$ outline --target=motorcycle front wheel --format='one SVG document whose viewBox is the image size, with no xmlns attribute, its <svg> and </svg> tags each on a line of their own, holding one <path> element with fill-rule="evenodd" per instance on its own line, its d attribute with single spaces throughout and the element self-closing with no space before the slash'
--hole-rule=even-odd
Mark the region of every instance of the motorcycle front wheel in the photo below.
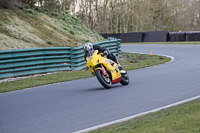
<svg viewBox="0 0 200 133">
<path fill-rule="evenodd" d="M 121 82 L 119 82 L 123 85 L 128 85 L 129 83 L 129 77 L 127 73 L 126 74 L 122 74 L 121 77 Z"/>
<path fill-rule="evenodd" d="M 95 71 L 96 76 L 98 80 L 102 85 L 103 86 L 108 89 L 112 87 L 112 83 L 109 77 L 106 77 L 101 70 L 99 70 L 99 69 Z"/>
</svg>

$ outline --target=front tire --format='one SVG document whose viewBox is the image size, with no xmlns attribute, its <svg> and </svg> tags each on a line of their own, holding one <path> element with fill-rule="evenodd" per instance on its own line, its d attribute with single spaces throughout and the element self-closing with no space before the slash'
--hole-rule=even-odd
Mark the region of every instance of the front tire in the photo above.
<svg viewBox="0 0 200 133">
<path fill-rule="evenodd" d="M 128 85 L 129 83 L 129 77 L 127 73 L 126 74 L 122 74 L 121 77 L 121 82 L 119 82 L 123 85 Z"/>
<path fill-rule="evenodd" d="M 102 85 L 103 86 L 108 89 L 112 87 L 112 83 L 109 77 L 107 78 L 104 76 L 102 71 L 98 69 L 98 70 L 95 71 L 96 76 L 98 80 Z"/>
</svg>

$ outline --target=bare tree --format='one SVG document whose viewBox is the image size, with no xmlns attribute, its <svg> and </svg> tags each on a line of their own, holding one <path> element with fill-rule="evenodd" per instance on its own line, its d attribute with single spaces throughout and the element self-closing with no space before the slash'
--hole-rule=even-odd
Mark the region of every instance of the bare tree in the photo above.
<svg viewBox="0 0 200 133">
<path fill-rule="evenodd" d="M 63 11 L 67 11 L 73 15 L 78 17 L 85 25 L 96 31 L 100 33 L 122 33 L 143 31 L 166 30 L 170 31 L 189 30 L 200 30 L 200 0 L 138 0 L 0 0 L 0 7 L 3 8 L 18 7 L 24 4 L 28 4 L 33 6 L 37 3 L 40 7 L 51 9 L 57 9 Z"/>
</svg>

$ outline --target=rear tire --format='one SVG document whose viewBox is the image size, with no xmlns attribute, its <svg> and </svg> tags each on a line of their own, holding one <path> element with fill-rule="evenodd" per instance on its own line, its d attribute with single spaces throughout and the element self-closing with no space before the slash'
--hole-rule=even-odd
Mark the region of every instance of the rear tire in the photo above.
<svg viewBox="0 0 200 133">
<path fill-rule="evenodd" d="M 103 86 L 108 89 L 112 87 L 112 83 L 109 77 L 108 78 L 104 78 L 106 77 L 104 76 L 102 71 L 98 69 L 98 70 L 95 71 L 96 76 L 98 80 L 102 85 Z"/>
</svg>

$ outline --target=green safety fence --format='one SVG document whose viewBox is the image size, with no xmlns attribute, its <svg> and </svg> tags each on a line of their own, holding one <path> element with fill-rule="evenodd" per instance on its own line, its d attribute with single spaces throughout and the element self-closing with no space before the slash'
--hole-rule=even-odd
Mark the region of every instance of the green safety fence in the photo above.
<svg viewBox="0 0 200 133">
<path fill-rule="evenodd" d="M 72 70 L 72 71 L 76 70 L 80 70 L 86 67 L 86 62 L 84 58 L 84 51 L 82 46 L 80 47 L 58 47 L 38 48 L 24 49 L 8 50 L 4 50 L 0 51 L 0 79 L 5 78 L 11 77 L 15 77 L 27 75 L 57 71 Z M 112 52 L 117 56 L 119 56 L 121 52 L 120 39 L 117 40 L 107 41 L 106 41 L 95 43 L 93 44 L 95 45 L 99 45 L 106 48 L 111 52 Z"/>
</svg>

